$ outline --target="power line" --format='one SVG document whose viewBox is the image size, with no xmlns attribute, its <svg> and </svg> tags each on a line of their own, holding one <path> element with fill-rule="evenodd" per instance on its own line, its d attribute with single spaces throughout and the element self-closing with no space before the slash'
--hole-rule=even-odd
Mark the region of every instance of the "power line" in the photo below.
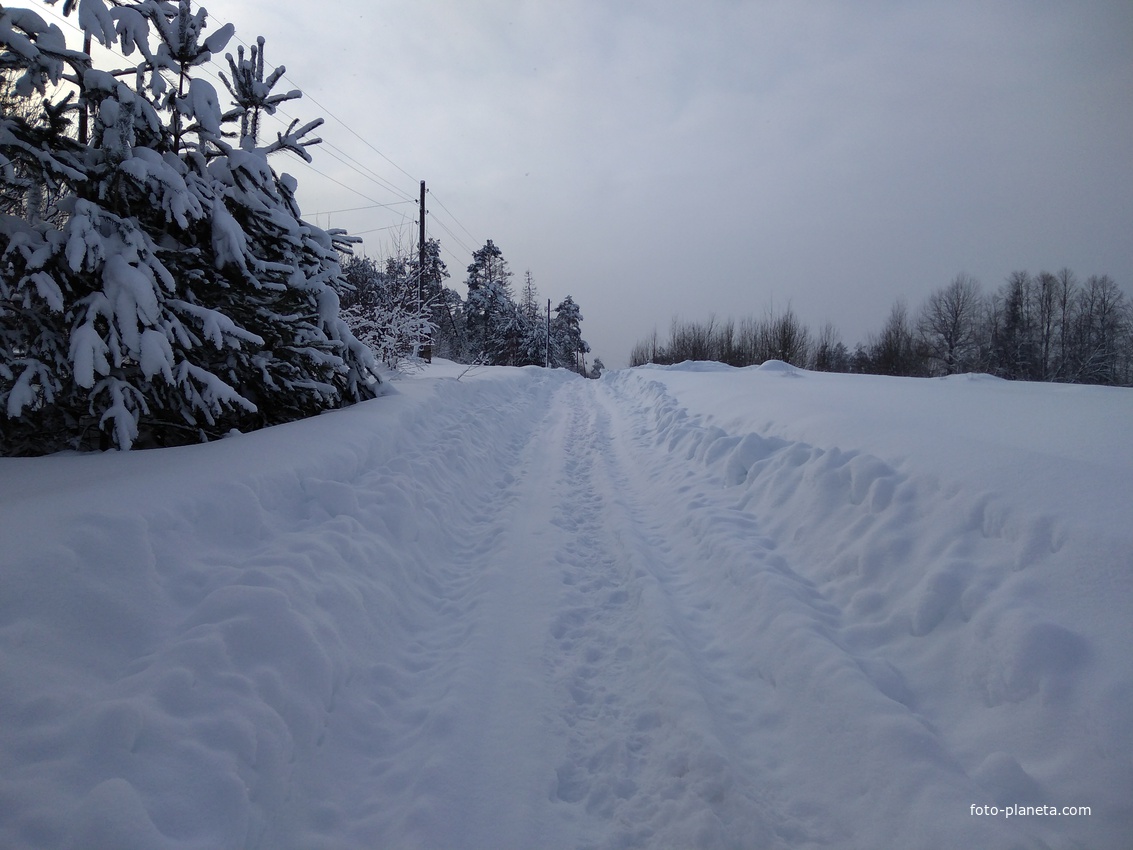
<svg viewBox="0 0 1133 850">
<path fill-rule="evenodd" d="M 299 164 L 309 170 L 347 190 L 371 202 L 376 206 L 383 206 L 382 202 L 375 199 L 355 188 L 323 172 L 304 160 L 299 160 Z"/>
<path fill-rule="evenodd" d="M 313 215 L 326 215 L 369 210 L 377 208 L 386 208 L 413 203 L 413 201 L 399 201 L 395 202 L 382 204 L 375 204 L 357 207 L 325 211 L 319 211 Z"/>
<path fill-rule="evenodd" d="M 453 241 L 471 253 L 471 250 L 461 237 L 445 224 L 444 218 L 436 213 L 435 209 L 433 212 L 433 219 L 439 227 L 449 234 Z M 454 218 L 454 223 L 457 223 Z M 475 236 L 472 240 L 475 241 Z"/>
<path fill-rule="evenodd" d="M 430 189 L 430 193 L 434 199 L 446 212 L 459 227 L 475 242 L 476 238 L 447 207 L 440 198 L 436 196 L 435 192 Z"/>
<path fill-rule="evenodd" d="M 281 78 L 288 81 L 299 90 L 314 104 L 383 159 L 407 177 L 416 183 L 418 180 L 384 153 L 378 149 L 370 141 L 355 130 L 312 95 L 309 90 L 305 90 L 302 86 L 289 75 L 285 73 Z M 250 50 L 250 46 L 234 34 L 235 39 Z M 222 25 L 229 22 L 221 21 Z"/>
<path fill-rule="evenodd" d="M 375 171 L 344 150 L 330 143 L 326 143 L 331 148 L 341 153 L 344 157 L 359 166 L 354 170 L 386 189 L 396 196 L 401 197 L 406 202 L 412 202 L 412 199 L 408 197 L 398 188 L 393 184 L 383 178 Z"/>
<path fill-rule="evenodd" d="M 356 236 L 360 236 L 372 233 L 400 228 L 405 226 L 407 222 L 402 222 L 398 224 L 361 231 L 351 231 L 349 235 Z"/>
<path fill-rule="evenodd" d="M 326 143 L 324 139 L 323 145 L 327 155 L 341 163 L 351 170 L 363 177 L 371 180 L 376 185 L 402 199 L 402 202 L 409 203 L 413 203 L 412 199 L 406 197 L 390 185 L 383 182 L 367 174 L 354 166 L 343 157 L 337 154 L 342 152 L 336 146 Z"/>
<path fill-rule="evenodd" d="M 434 217 L 434 220 L 438 226 L 442 228 L 457 244 L 470 254 L 474 253 L 473 249 L 470 248 L 461 240 L 440 220 Z"/>
<path fill-rule="evenodd" d="M 368 140 L 339 118 L 325 106 L 308 93 L 304 93 L 313 103 L 325 112 L 347 130 L 399 171 L 412 180 L 417 181 L 412 175 L 379 150 Z M 297 87 L 300 85 L 285 74 L 282 78 L 290 80 Z"/>
</svg>

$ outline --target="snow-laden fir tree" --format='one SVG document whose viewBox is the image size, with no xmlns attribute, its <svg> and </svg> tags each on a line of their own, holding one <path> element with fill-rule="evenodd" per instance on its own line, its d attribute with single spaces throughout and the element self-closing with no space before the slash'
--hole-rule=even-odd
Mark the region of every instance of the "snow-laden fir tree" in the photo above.
<svg viewBox="0 0 1133 850">
<path fill-rule="evenodd" d="M 525 274 L 523 287 L 519 304 L 519 317 L 521 325 L 521 335 L 518 358 L 515 365 L 548 365 L 547 360 L 548 354 L 547 335 L 548 331 L 546 315 L 540 308 L 540 300 L 532 273 L 529 269 Z"/>
<path fill-rule="evenodd" d="M 543 366 L 548 365 L 547 325 L 545 317 L 538 317 L 534 320 L 529 320 L 521 314 L 521 336 L 518 357 L 515 365 L 532 365 Z"/>
<path fill-rule="evenodd" d="M 215 88 L 192 72 L 227 44 L 230 26 L 205 38 L 207 13 L 187 3 L 136 2 L 106 7 L 101 0 L 82 0 L 79 22 L 95 40 L 141 59 L 130 75 L 94 69 L 89 55 L 67 49 L 59 29 L 28 10 L 0 9 L 0 65 L 16 76 L 16 92 L 24 98 L 68 82 L 93 120 L 89 144 L 78 144 L 63 131 L 68 94 L 48 105 L 45 122 L 6 113 L 0 119 L 0 166 L 6 180 L 40 181 L 61 193 L 56 216 L 5 215 L 0 226 L 0 452 L 41 453 L 60 449 L 183 443 L 303 416 L 372 396 L 372 357 L 339 317 L 337 287 L 342 285 L 338 251 L 343 241 L 302 221 L 295 200 L 295 181 L 272 170 L 267 157 L 284 149 L 309 160 L 307 135 L 319 122 L 286 131 L 261 147 L 248 117 L 278 104 L 260 70 L 240 63 L 262 63 L 262 41 L 251 60 L 230 61 L 236 107 L 223 115 Z M 244 118 L 234 146 L 222 128 Z"/>
<path fill-rule="evenodd" d="M 426 240 L 424 247 L 424 266 L 421 268 L 421 253 L 420 249 L 407 260 L 408 274 L 414 282 L 420 279 L 420 295 L 422 307 L 432 328 L 423 342 L 431 346 L 432 354 L 454 360 L 458 359 L 461 351 L 461 334 L 458 322 L 460 299 L 457 293 L 446 287 L 445 282 L 450 276 L 447 266 L 440 256 L 441 244 L 438 240 L 431 238 Z"/>
<path fill-rule="evenodd" d="M 590 351 L 590 346 L 581 336 L 581 323 L 583 319 L 579 307 L 569 295 L 555 308 L 555 315 L 551 322 L 552 365 L 566 368 L 584 374 L 585 370 L 583 356 Z"/>
<path fill-rule="evenodd" d="M 571 296 L 567 296 L 555 309 L 555 316 L 550 323 L 550 363 L 547 364 L 547 325 L 545 314 L 539 310 L 537 290 L 531 272 L 526 273 L 524 286 L 518 305 L 512 296 L 510 284 L 511 273 L 499 247 L 490 240 L 473 254 L 473 263 L 468 266 L 468 295 L 464 310 L 471 360 L 496 365 L 547 365 L 567 368 L 584 374 L 584 356 L 591 349 L 581 335 L 582 314 Z"/>
<path fill-rule="evenodd" d="M 468 267 L 467 286 L 468 290 L 465 311 L 468 346 L 474 360 L 501 365 L 512 365 L 517 358 L 520 345 L 522 327 L 518 308 L 512 296 L 510 281 L 512 274 L 499 248 L 489 239 L 484 246 L 473 254 L 473 261 Z"/>
<path fill-rule="evenodd" d="M 540 300 L 532 272 L 528 269 L 524 275 L 524 281 L 520 297 L 519 308 L 524 320 L 532 323 L 538 320 L 540 312 Z"/>
</svg>

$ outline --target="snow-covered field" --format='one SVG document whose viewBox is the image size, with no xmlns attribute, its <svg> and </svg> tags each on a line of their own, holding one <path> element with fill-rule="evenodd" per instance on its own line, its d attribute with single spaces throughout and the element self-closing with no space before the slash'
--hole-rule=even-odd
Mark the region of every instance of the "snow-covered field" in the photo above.
<svg viewBox="0 0 1133 850">
<path fill-rule="evenodd" d="M 5 848 L 346 850 L 350 848 L 1129 848 L 1133 825 L 1133 390 L 1006 383 L 979 375 L 919 381 L 799 372 L 776 362 L 743 371 L 707 364 L 617 371 L 596 382 L 538 369 L 483 369 L 454 381 L 460 369 L 441 362 L 372 403 L 205 446 L 135 453 L 0 460 L 0 846 Z"/>
</svg>

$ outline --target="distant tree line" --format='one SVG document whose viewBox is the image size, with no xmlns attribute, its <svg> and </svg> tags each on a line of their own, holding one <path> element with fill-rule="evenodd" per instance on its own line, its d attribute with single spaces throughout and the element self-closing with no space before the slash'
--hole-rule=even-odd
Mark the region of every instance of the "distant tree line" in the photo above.
<svg viewBox="0 0 1133 850">
<path fill-rule="evenodd" d="M 964 372 L 985 372 L 1008 379 L 1133 386 L 1133 304 L 1109 275 L 1091 276 L 1082 284 L 1068 268 L 1057 273 L 1014 271 L 994 293 L 985 294 L 977 280 L 959 273 L 948 285 L 932 293 L 914 316 L 903 299 L 896 300 L 881 330 L 849 351 L 831 322 L 814 335 L 790 308 L 758 318 L 694 321 L 674 318 L 667 341 L 661 342 L 656 332 L 635 344 L 630 357 L 631 367 L 648 363 L 668 364 L 689 360 L 711 360 L 741 367 L 774 359 L 818 371 L 847 372 L 901 376 L 940 376 Z"/>
<path fill-rule="evenodd" d="M 512 272 L 499 247 L 491 240 L 474 253 L 466 274 L 467 298 L 445 285 L 450 275 L 440 255 L 440 242 L 427 240 L 423 267 L 419 255 L 396 249 L 383 261 L 351 256 L 343 257 L 343 268 L 351 290 L 342 296 L 343 316 L 357 337 L 367 343 L 378 358 L 394 369 L 432 354 L 468 364 L 559 367 L 596 377 L 602 368 L 599 360 L 589 368 L 585 359 L 591 348 L 581 335 L 582 313 L 569 294 L 548 315 L 547 304 L 541 300 L 531 271 L 526 272 L 518 300 L 512 290 Z"/>
</svg>

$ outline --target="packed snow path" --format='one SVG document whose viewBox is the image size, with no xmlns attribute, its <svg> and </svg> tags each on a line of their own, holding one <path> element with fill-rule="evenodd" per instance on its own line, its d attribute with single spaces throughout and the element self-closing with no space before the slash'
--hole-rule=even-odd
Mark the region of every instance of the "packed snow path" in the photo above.
<svg viewBox="0 0 1133 850">
<path fill-rule="evenodd" d="M 395 395 L 315 420 L 188 450 L 4 462 L 0 507 L 5 591 L 0 601 L 0 845 L 5 847 L 228 848 L 493 848 L 1120 847 L 1130 828 L 1129 536 L 1110 501 L 1128 492 L 1126 456 L 1088 474 L 1100 501 L 1071 516 L 984 489 L 975 472 L 949 482 L 932 463 L 898 465 L 864 449 L 848 405 L 839 447 L 813 445 L 770 420 L 757 433 L 738 398 L 716 405 L 736 420 L 694 413 L 678 401 L 727 377 L 711 371 L 686 386 L 650 370 L 616 373 L 599 383 L 529 368 L 447 381 L 408 381 Z M 971 805 L 1091 805 L 1085 818 L 973 816 Z M 1048 459 L 1050 483 L 1079 481 L 1081 470 L 1064 457 Z M 1078 395 L 1122 416 L 1129 396 Z M 926 382 L 933 392 L 981 393 L 986 387 Z M 802 377 L 772 365 L 744 380 Z"/>
<path fill-rule="evenodd" d="M 528 438 L 471 518 L 478 528 L 457 564 L 466 582 L 456 613 L 446 584 L 436 631 L 443 637 L 403 663 L 415 685 L 427 688 L 426 704 L 439 707 L 385 733 L 398 740 L 421 737 L 423 747 L 407 761 L 431 766 L 418 783 L 396 784 L 380 796 L 399 822 L 393 833 L 423 847 L 649 846 L 660 839 L 666 846 L 698 846 L 774 844 L 773 819 L 793 843 L 805 834 L 791 819 L 764 814 L 768 782 L 759 782 L 768 753 L 748 752 L 745 743 L 766 719 L 767 687 L 741 673 L 706 619 L 711 603 L 695 597 L 699 536 L 645 494 L 657 483 L 631 475 L 633 460 L 617 435 L 627 432 L 607 389 L 574 381 L 552 394 Z M 462 627 L 453 630 L 449 621 L 455 612 Z"/>
</svg>

